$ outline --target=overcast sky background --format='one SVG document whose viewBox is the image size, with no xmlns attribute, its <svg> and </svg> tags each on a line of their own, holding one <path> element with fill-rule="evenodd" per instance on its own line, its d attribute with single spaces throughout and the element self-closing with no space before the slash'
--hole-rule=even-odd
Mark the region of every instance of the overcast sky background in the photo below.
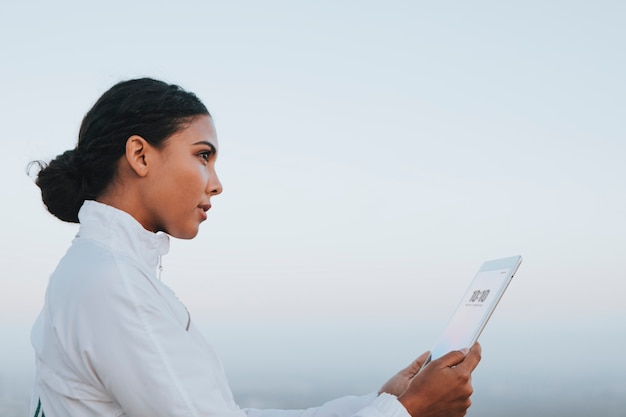
<svg viewBox="0 0 626 417">
<path fill-rule="evenodd" d="M 311 323 L 348 322 L 394 322 L 399 342 L 408 335 L 415 338 L 415 355 L 428 348 L 439 327 L 433 326 L 422 338 L 412 326 L 424 319 L 443 324 L 483 260 L 520 254 L 525 258 L 499 309 L 494 326 L 519 329 L 522 343 L 543 344 L 527 323 L 560 321 L 581 332 L 550 342 L 553 350 L 569 344 L 572 358 L 590 354 L 577 348 L 579 340 L 617 350 L 626 343 L 625 261 L 626 237 L 626 120 L 626 4 L 619 1 L 430 2 L 390 1 L 255 2 L 251 1 L 113 1 L 104 3 L 4 1 L 0 6 L 0 116 L 2 123 L 0 173 L 4 226 L 0 242 L 0 325 L 19 334 L 4 346 L 3 361 L 28 351 L 28 329 L 41 307 L 47 279 L 78 229 L 48 215 L 25 168 L 31 159 L 49 159 L 75 145 L 81 117 L 104 91 L 118 81 L 147 75 L 178 84 L 200 96 L 214 116 L 221 147 L 217 168 L 226 191 L 216 198 L 196 240 L 172 241 L 163 276 L 198 321 L 210 326 L 283 323 L 297 318 Z M 489 349 L 502 352 L 505 341 L 495 339 Z M 623 359 L 616 369 L 626 371 Z"/>
</svg>

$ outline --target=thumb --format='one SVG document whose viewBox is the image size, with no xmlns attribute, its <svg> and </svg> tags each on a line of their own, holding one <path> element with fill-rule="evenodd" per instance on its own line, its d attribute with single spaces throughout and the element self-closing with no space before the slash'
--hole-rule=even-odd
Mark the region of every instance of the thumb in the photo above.
<svg viewBox="0 0 626 417">
<path fill-rule="evenodd" d="M 469 351 L 468 347 L 463 349 L 452 351 L 446 354 L 437 360 L 436 361 L 440 368 L 451 367 L 455 366 L 461 363 L 465 358 L 465 357 Z"/>
<path fill-rule="evenodd" d="M 411 363 L 408 367 L 403 370 L 403 372 L 407 373 L 409 377 L 413 377 L 414 375 L 418 373 L 425 361 L 429 358 L 430 354 L 429 350 L 421 355 Z"/>
</svg>

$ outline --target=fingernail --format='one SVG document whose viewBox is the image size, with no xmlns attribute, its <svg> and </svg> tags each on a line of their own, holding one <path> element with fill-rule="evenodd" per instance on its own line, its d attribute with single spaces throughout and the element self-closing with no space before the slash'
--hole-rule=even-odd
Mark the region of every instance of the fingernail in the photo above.
<svg viewBox="0 0 626 417">
<path fill-rule="evenodd" d="M 464 355 L 468 355 L 466 354 L 471 350 L 468 348 L 464 348 L 460 350 Z"/>
</svg>

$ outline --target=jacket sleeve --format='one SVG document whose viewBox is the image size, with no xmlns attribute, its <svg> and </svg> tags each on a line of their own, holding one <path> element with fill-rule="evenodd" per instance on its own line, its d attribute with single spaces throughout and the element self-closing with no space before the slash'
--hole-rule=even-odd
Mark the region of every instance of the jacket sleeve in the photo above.
<svg viewBox="0 0 626 417">
<path fill-rule="evenodd" d="M 321 406 L 302 410 L 279 410 L 269 409 L 265 410 L 253 409 L 246 409 L 247 417 L 410 417 L 407 411 L 400 403 L 395 396 L 387 394 L 382 394 L 377 397 L 375 393 L 370 395 L 358 397 L 354 396 L 343 397 L 326 403 Z"/>
</svg>

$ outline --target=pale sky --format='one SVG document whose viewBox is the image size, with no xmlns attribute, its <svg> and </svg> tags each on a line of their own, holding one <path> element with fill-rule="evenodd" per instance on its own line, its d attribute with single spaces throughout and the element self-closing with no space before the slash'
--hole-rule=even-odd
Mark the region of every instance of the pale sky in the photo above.
<svg viewBox="0 0 626 417">
<path fill-rule="evenodd" d="M 145 75 L 176 83 L 197 94 L 213 114 L 221 143 L 217 169 L 226 190 L 216 198 L 198 239 L 172 242 L 163 277 L 197 317 L 221 318 L 406 316 L 446 318 L 483 260 L 520 254 L 525 258 L 500 307 L 503 317 L 612 317 L 626 315 L 625 293 L 626 205 L 626 120 L 626 6 L 624 2 L 519 1 L 515 2 L 324 1 L 320 2 L 264 1 L 111 1 L 95 4 L 63 0 L 55 2 L 3 2 L 0 6 L 0 115 L 2 122 L 0 174 L 5 225 L 0 242 L 0 323 L 32 323 L 41 306 L 47 279 L 77 230 L 48 215 L 41 203 L 38 190 L 24 172 L 29 160 L 50 158 L 74 146 L 81 119 L 98 97 L 115 82 Z"/>
</svg>

